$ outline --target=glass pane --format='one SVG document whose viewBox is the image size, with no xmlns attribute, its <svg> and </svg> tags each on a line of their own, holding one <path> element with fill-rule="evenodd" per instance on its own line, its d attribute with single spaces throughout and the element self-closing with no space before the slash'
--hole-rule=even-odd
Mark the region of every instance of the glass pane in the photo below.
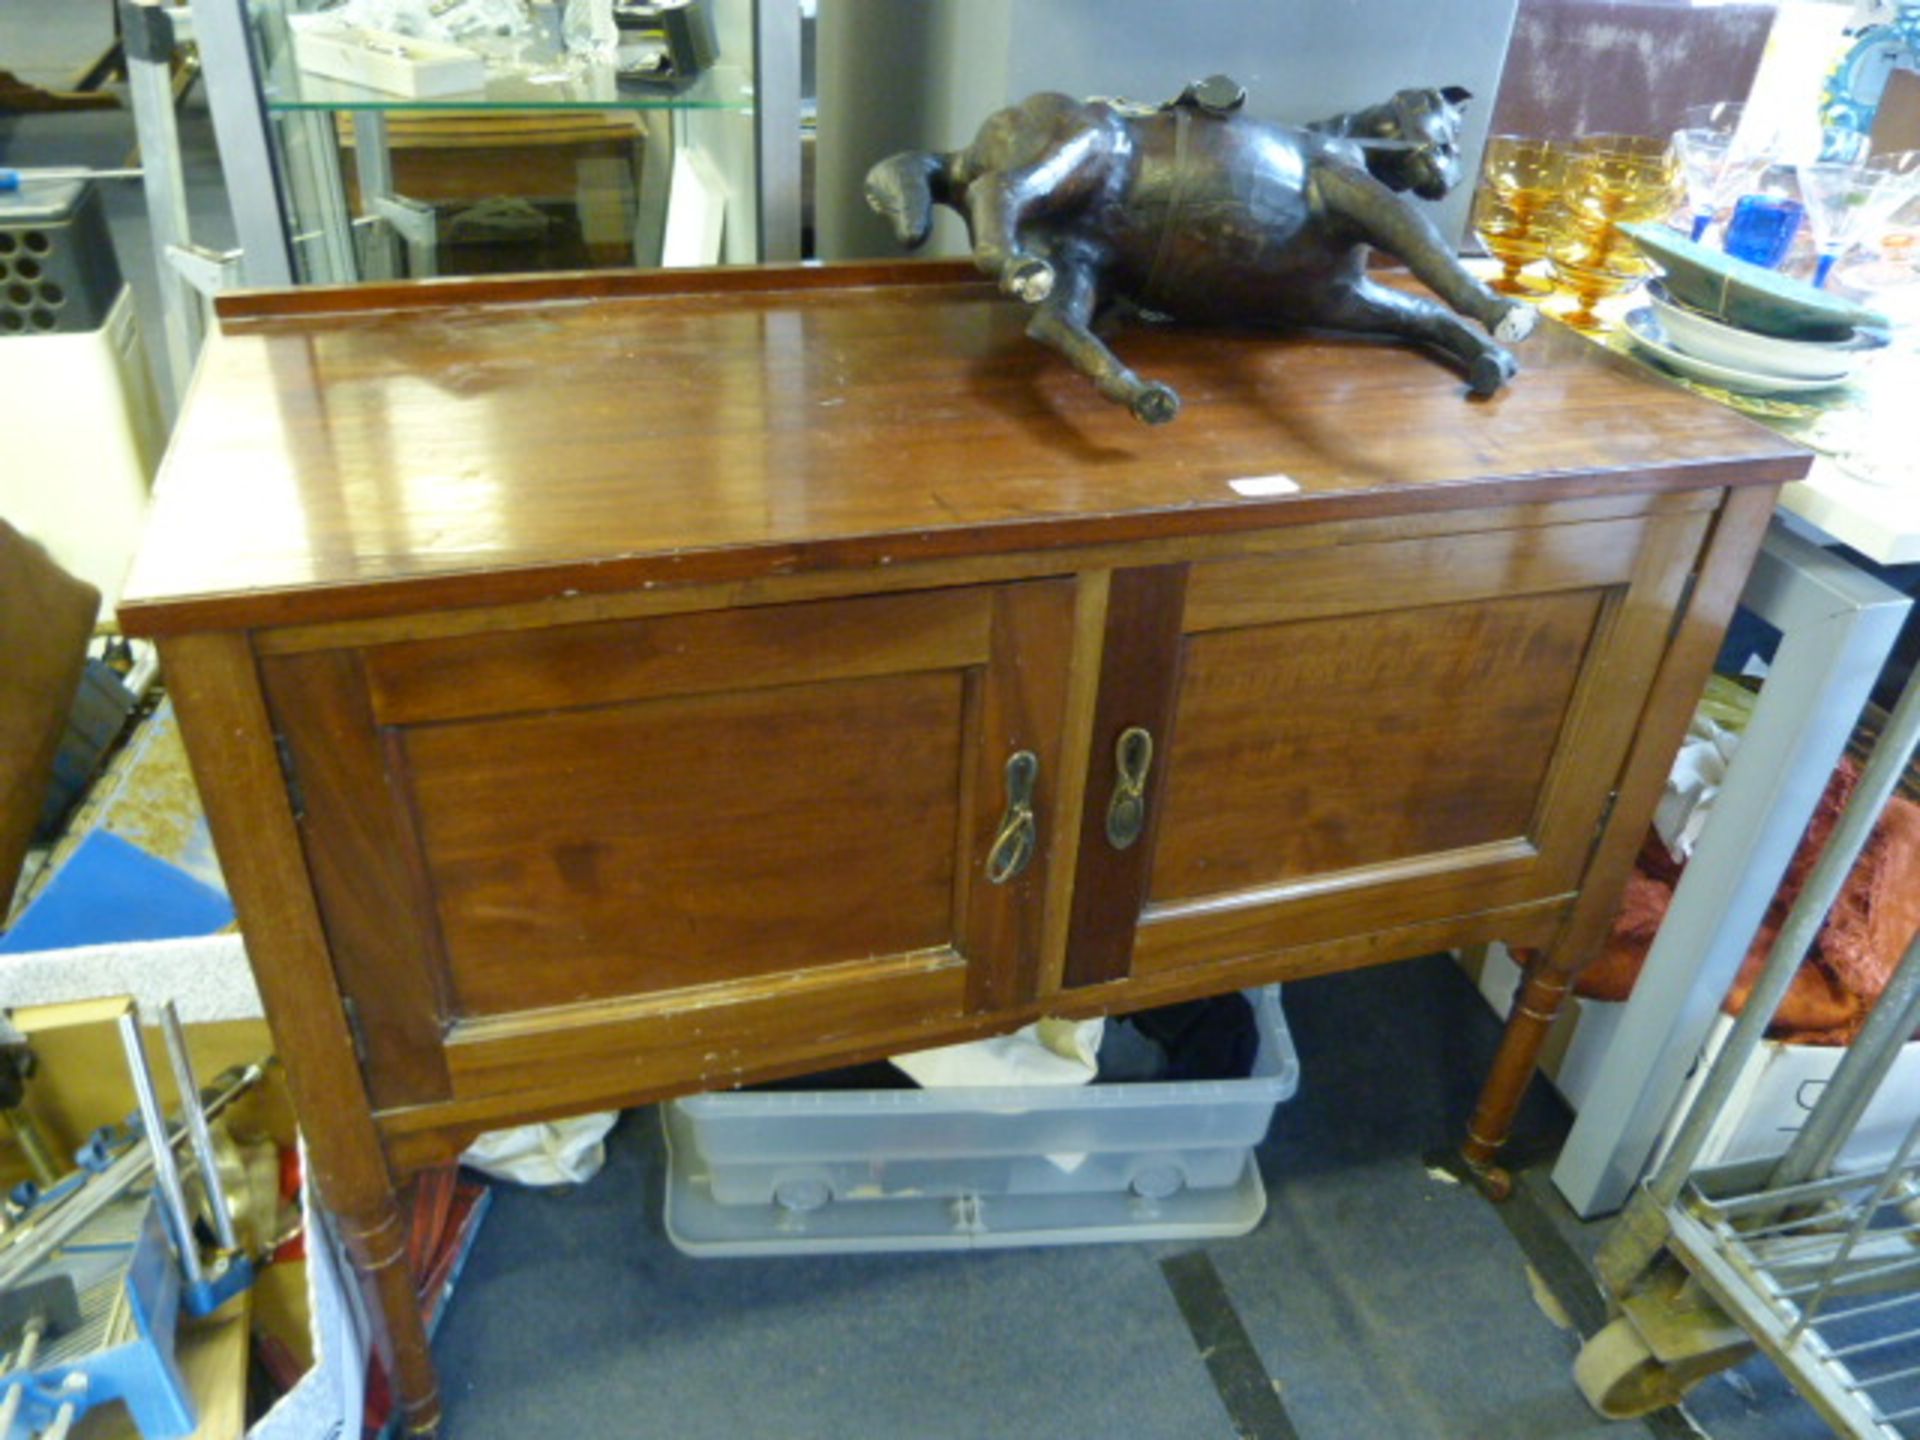
<svg viewBox="0 0 1920 1440">
<path fill-rule="evenodd" d="M 326 218 L 345 215 L 333 118 L 320 113 L 304 113 L 273 120 L 283 192 L 289 212 L 290 232 L 297 279 L 302 283 L 339 284 L 362 278 L 354 257 L 350 227 L 342 223 L 326 224 Z"/>
<path fill-rule="evenodd" d="M 559 42 L 559 6 L 530 4 L 525 29 L 504 40 L 492 36 L 470 48 L 486 60 L 482 84 L 449 93 L 405 96 L 300 68 L 295 34 L 312 7 L 295 0 L 265 0 L 251 9 L 301 280 L 312 283 L 632 265 L 750 263 L 758 259 L 758 166 L 755 140 L 753 0 L 710 0 L 711 41 L 689 46 L 650 30 L 623 27 L 619 65 L 566 56 Z M 683 68 L 671 84 L 634 74 L 659 53 Z M 406 41 L 397 60 L 420 59 L 429 53 Z"/>
</svg>

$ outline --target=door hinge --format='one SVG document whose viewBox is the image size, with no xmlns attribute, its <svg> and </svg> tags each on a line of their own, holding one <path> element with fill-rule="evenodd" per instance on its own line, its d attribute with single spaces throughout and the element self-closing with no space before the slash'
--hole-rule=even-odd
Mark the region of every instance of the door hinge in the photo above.
<svg viewBox="0 0 1920 1440">
<path fill-rule="evenodd" d="M 1701 578 L 1699 570 L 1695 569 L 1689 572 L 1683 580 L 1679 595 L 1670 616 L 1667 643 L 1670 647 L 1686 622 L 1690 612 L 1691 603 Z"/>
<path fill-rule="evenodd" d="M 297 821 L 305 820 L 306 812 L 306 802 L 291 747 L 285 736 L 276 732 L 274 736 L 274 743 L 286 793 L 292 810 L 293 818 Z"/>
<path fill-rule="evenodd" d="M 1597 850 L 1608 828 L 1620 795 L 1619 789 L 1615 789 L 1609 792 L 1604 802 L 1596 823 L 1590 848 L 1590 854 Z"/>
<path fill-rule="evenodd" d="M 357 1060 L 364 1069 L 367 1062 L 367 1047 L 364 1027 L 356 1001 L 351 996 L 342 996 L 341 1001 L 351 1040 Z"/>
</svg>

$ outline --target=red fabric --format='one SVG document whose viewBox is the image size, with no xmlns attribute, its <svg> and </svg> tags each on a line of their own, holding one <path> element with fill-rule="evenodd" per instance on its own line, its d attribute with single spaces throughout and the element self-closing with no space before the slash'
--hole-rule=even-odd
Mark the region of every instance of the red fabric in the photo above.
<svg viewBox="0 0 1920 1440">
<path fill-rule="evenodd" d="M 282 1210 L 298 1210 L 298 1198 L 303 1181 L 300 1151 L 297 1146 L 288 1146 L 279 1152 L 278 1192 Z M 295 1231 L 275 1250 L 268 1263 L 298 1262 L 307 1258 L 305 1230 L 301 1228 Z"/>
<path fill-rule="evenodd" d="M 1920 925 L 1920 806 L 1897 795 L 1884 813 L 1774 1019 L 1769 1034 L 1803 1043 L 1846 1045 L 1857 1033 Z M 1648 832 L 1606 947 L 1575 983 L 1575 993 L 1601 1000 L 1623 1001 L 1631 992 L 1681 873 L 1657 835 Z M 1821 799 L 1727 998 L 1725 1010 L 1737 1016 L 1759 975 L 1771 946 L 1860 777 L 1858 767 L 1849 759 L 1837 769 Z"/>
</svg>

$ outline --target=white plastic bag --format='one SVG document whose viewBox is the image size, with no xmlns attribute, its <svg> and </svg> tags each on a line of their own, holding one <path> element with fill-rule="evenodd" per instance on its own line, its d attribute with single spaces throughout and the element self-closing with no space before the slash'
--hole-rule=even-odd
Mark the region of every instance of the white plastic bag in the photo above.
<svg viewBox="0 0 1920 1440">
<path fill-rule="evenodd" d="M 616 1122 L 618 1112 L 601 1112 L 489 1132 L 478 1137 L 461 1157 L 462 1163 L 490 1177 L 531 1186 L 548 1186 L 585 1183 L 597 1174 L 605 1162 L 604 1138 Z"/>
<path fill-rule="evenodd" d="M 924 1089 L 968 1086 L 1086 1085 L 1096 1079 L 1104 1019 L 1098 1017 L 1083 1022 L 1046 1018 L 1007 1035 L 893 1056 L 891 1062 Z"/>
<path fill-rule="evenodd" d="M 1696 714 L 1674 762 L 1652 823 L 1673 859 L 1681 864 L 1688 860 L 1720 793 L 1741 735 L 1704 715 Z"/>
</svg>

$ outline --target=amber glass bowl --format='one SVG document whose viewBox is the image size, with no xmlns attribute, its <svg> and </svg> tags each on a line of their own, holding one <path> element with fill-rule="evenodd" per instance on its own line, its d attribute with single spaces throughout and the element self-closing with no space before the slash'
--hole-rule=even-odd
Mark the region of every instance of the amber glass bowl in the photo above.
<svg viewBox="0 0 1920 1440">
<path fill-rule="evenodd" d="M 1602 322 L 1593 309 L 1600 300 L 1624 291 L 1650 276 L 1654 266 L 1619 228 L 1621 224 L 1665 218 L 1679 201 L 1680 170 L 1668 140 L 1637 136 L 1601 135 L 1574 142 L 1567 157 L 1562 188 L 1546 250 L 1557 281 L 1575 297 L 1578 308 L 1563 318 L 1581 328 L 1597 328 Z"/>
<path fill-rule="evenodd" d="M 1483 245 L 1502 265 L 1502 274 L 1491 282 L 1493 288 L 1507 294 L 1537 296 L 1551 291 L 1551 281 L 1521 275 L 1526 267 L 1544 259 L 1563 185 L 1568 149 L 1555 142 L 1505 135 L 1490 137 L 1485 150 L 1473 214 L 1473 226 Z"/>
</svg>

